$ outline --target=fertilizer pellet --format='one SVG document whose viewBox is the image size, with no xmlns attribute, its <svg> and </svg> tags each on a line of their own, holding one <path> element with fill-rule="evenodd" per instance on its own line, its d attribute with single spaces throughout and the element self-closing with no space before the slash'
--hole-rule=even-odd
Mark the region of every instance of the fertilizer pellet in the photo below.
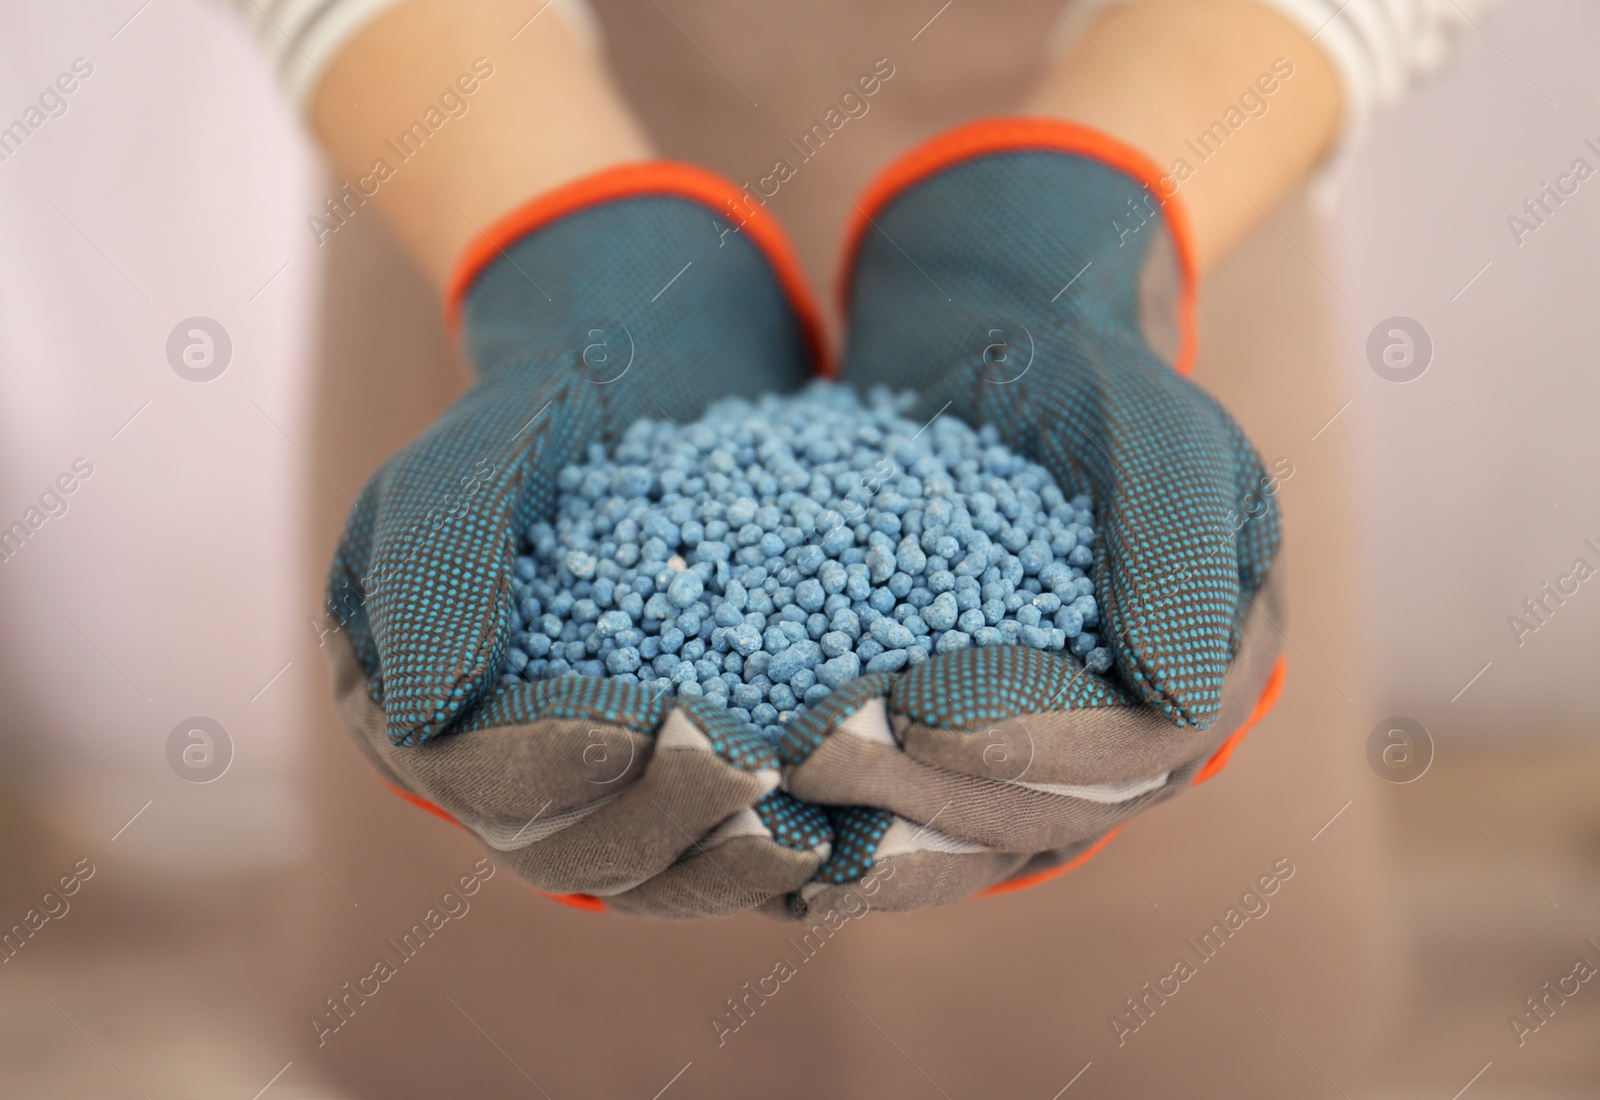
<svg viewBox="0 0 1600 1100">
<path fill-rule="evenodd" d="M 515 566 L 506 680 L 608 675 L 665 694 L 705 697 L 777 739 L 785 722 L 863 673 L 895 672 L 970 646 L 1013 644 L 1072 654 L 1097 673 L 1110 669 L 1111 656 L 1092 629 L 1100 623 L 1091 577 L 1095 523 L 1089 496 L 1067 496 L 1046 471 L 1003 447 L 992 425 L 976 430 L 950 415 L 921 426 L 901 415 L 913 398 L 878 391 L 863 400 L 847 387 L 817 382 L 795 396 L 723 400 L 688 426 L 646 419 L 631 425 L 613 449 L 592 445 L 585 460 L 560 470 L 555 520 L 532 525 Z"/>
</svg>

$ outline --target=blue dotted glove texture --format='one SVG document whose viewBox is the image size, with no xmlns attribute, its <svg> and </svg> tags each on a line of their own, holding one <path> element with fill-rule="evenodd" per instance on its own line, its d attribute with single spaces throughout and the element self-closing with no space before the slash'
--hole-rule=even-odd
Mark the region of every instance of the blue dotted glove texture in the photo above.
<svg viewBox="0 0 1600 1100">
<path fill-rule="evenodd" d="M 1006 878 L 1065 863 L 1126 819 L 1189 785 L 1230 734 L 1248 725 L 1279 664 L 1281 569 L 1273 572 L 1281 535 L 1275 482 L 1229 413 L 1152 349 L 1141 313 L 1141 278 L 1182 233 L 1140 178 L 1091 154 L 1107 140 L 1064 124 L 1020 121 L 977 125 L 941 139 L 954 153 L 868 200 L 847 283 L 850 329 L 842 376 L 856 386 L 917 390 L 914 419 L 954 416 L 998 428 L 1004 443 L 1047 468 L 1063 487 L 1092 495 L 1100 524 L 1093 563 L 1103 642 L 1116 658 L 1113 671 L 1099 676 L 1071 656 L 1005 646 L 941 655 L 882 684 L 839 691 L 794 724 L 781 746 L 789 791 L 811 802 L 876 810 L 835 812 L 835 844 L 822 876 L 840 884 L 858 880 L 892 853 L 900 868 L 878 905 L 905 909 L 954 899 Z M 813 905 L 831 901 L 820 882 L 804 890 Z"/>
<path fill-rule="evenodd" d="M 509 238 L 465 294 L 463 334 L 479 383 L 372 479 L 352 512 L 328 585 L 341 645 L 332 646 L 340 710 L 368 759 L 389 784 L 471 828 L 518 873 L 544 891 L 598 895 L 614 910 L 685 919 L 751 909 L 806 918 L 864 892 L 878 909 L 919 909 L 1075 865 L 1126 819 L 1194 782 L 1218 748 L 1249 724 L 1277 663 L 1280 608 L 1275 487 L 1231 417 L 1154 353 L 1140 330 L 1139 280 L 1164 227 L 1138 180 L 1087 157 L 1032 147 L 961 159 L 875 207 L 852 270 L 848 381 L 921 392 L 920 418 L 950 415 L 999 428 L 1005 443 L 1093 497 L 1102 519 L 1093 569 L 1115 671 L 1101 677 L 1070 657 L 1012 646 L 948 653 L 901 673 L 870 674 L 843 685 L 789 725 L 778 748 L 705 699 L 661 699 L 640 685 L 584 677 L 503 682 L 513 558 L 531 523 L 552 515 L 557 471 L 644 415 L 688 424 L 716 397 L 791 391 L 811 373 L 807 329 L 766 255 L 718 204 L 649 192 L 578 207 Z"/>
<path fill-rule="evenodd" d="M 531 523 L 553 513 L 556 474 L 592 443 L 609 441 L 641 415 L 690 422 L 715 397 L 793 390 L 812 374 L 814 333 L 775 271 L 773 257 L 715 195 L 738 196 L 737 188 L 688 166 L 667 165 L 661 176 L 690 179 L 692 196 L 651 187 L 566 209 L 524 232 L 500 234 L 501 249 L 475 276 L 462 301 L 462 336 L 478 380 L 467 393 L 372 478 L 351 513 L 328 582 L 329 609 L 339 628 L 334 660 L 339 707 L 357 742 L 386 781 L 470 827 L 518 873 L 546 892 L 600 894 L 610 908 L 676 918 L 736 912 L 798 887 L 827 856 L 831 835 L 825 815 L 777 790 L 779 763 L 769 741 L 702 700 L 661 700 L 639 685 L 572 677 L 542 683 L 502 682 L 514 556 Z M 649 165 L 622 170 L 648 177 Z"/>
</svg>

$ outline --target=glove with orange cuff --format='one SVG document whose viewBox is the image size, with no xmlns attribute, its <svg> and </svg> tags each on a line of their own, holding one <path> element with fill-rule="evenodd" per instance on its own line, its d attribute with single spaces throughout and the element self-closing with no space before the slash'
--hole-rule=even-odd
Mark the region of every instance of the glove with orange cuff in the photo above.
<svg viewBox="0 0 1600 1100">
<path fill-rule="evenodd" d="M 513 870 L 538 888 L 586 906 L 669 917 L 725 915 L 783 896 L 808 881 L 829 852 L 830 829 L 822 813 L 780 792 L 777 753 L 757 732 L 700 699 L 659 699 L 641 685 L 581 676 L 530 682 L 502 676 L 512 628 L 510 586 L 515 554 L 530 525 L 552 513 L 559 470 L 644 415 L 690 422 L 715 398 L 793 389 L 812 373 L 821 350 L 816 315 L 781 230 L 733 184 L 689 165 L 659 162 L 613 168 L 547 193 L 493 225 L 461 261 L 448 304 L 478 378 L 469 391 L 371 479 L 351 513 L 328 580 L 329 609 L 338 629 L 330 644 L 340 713 L 366 758 L 398 793 L 474 831 Z"/>
<path fill-rule="evenodd" d="M 1013 645 L 960 649 L 899 673 L 868 676 L 842 687 L 792 724 L 781 747 L 788 792 L 829 809 L 835 832 L 832 857 L 790 903 L 796 911 L 828 906 L 874 875 L 877 909 L 912 909 L 1040 880 L 1084 860 L 1130 817 L 1210 776 L 1274 699 L 1281 680 L 1282 578 L 1277 484 L 1226 410 L 1185 376 L 1193 355 L 1193 273 L 1181 209 L 1161 191 L 1159 170 L 1137 152 L 1096 131 L 1062 122 L 1017 118 L 982 122 L 945 134 L 893 163 L 856 203 L 861 216 L 847 247 L 844 282 L 849 331 L 843 374 L 854 385 L 917 391 L 916 420 L 949 415 L 997 428 L 1005 445 L 1048 468 L 1065 492 L 1091 495 L 1100 527 L 1094 545 L 1048 579 L 1048 592 L 1096 598 L 1100 642 L 1114 654 L 1110 670 L 1089 669 L 1080 658 Z M 1161 285 L 1176 287 L 1175 307 L 1157 308 Z"/>
</svg>

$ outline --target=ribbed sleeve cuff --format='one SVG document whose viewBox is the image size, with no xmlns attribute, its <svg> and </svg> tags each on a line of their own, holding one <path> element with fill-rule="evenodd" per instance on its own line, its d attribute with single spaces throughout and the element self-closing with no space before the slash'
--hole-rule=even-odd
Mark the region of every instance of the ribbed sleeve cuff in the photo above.
<svg viewBox="0 0 1600 1100">
<path fill-rule="evenodd" d="M 404 0 L 279 0 L 275 3 L 259 3 L 252 0 L 229 0 L 241 19 L 249 26 L 297 107 L 305 111 L 335 58 L 366 24 Z M 581 43 L 593 51 L 600 47 L 600 29 L 585 0 L 549 0 L 545 7 L 533 9 L 529 18 L 559 18 Z M 508 33 L 520 33 L 521 28 L 508 28 Z"/>
</svg>

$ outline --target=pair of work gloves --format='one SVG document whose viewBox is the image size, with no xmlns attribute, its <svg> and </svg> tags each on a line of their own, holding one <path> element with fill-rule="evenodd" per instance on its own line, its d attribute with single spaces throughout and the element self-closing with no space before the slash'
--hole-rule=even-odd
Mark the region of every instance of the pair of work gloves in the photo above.
<svg viewBox="0 0 1600 1100">
<path fill-rule="evenodd" d="M 1033 884 L 1084 861 L 1131 817 L 1214 773 L 1281 684 L 1278 486 L 1226 410 L 1184 376 L 1194 345 L 1186 226 L 1144 157 L 1097 132 L 1064 123 L 1019 119 L 982 122 L 947 133 L 896 162 L 865 192 L 846 252 L 844 383 L 917 392 L 916 419 L 947 415 L 996 426 L 1005 444 L 1048 469 L 1065 491 L 1091 494 L 1100 524 L 1091 571 L 1113 669 L 1097 675 L 1075 657 L 1013 645 L 953 651 L 898 673 L 865 675 L 840 687 L 789 725 L 779 745 L 702 698 L 661 697 L 639 685 L 576 675 L 531 683 L 506 675 L 513 560 L 530 525 L 553 514 L 558 471 L 643 416 L 689 424 L 716 398 L 796 390 L 826 361 L 816 313 L 781 231 L 755 198 L 704 170 L 664 161 L 609 169 L 540 197 L 498 223 L 463 257 L 447 305 L 478 376 L 473 388 L 374 476 L 352 511 L 330 575 L 331 648 L 340 713 L 369 761 L 397 793 L 475 832 L 497 857 L 539 890 L 578 906 L 679 919 L 752 910 L 805 919 L 865 892 L 876 909 L 910 910 Z"/>
</svg>

